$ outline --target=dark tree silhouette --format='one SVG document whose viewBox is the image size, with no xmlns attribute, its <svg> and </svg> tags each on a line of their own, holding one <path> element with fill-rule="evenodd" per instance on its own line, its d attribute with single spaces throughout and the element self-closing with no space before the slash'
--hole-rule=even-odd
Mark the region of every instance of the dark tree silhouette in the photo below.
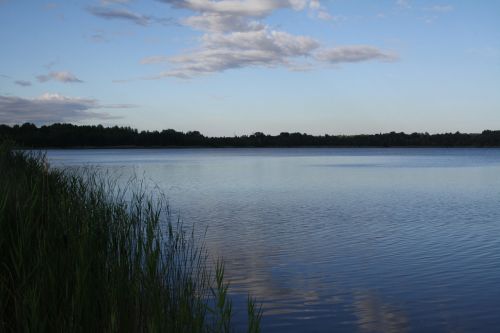
<svg viewBox="0 0 500 333">
<path fill-rule="evenodd" d="M 170 129 L 160 131 L 140 131 L 127 127 L 80 126 L 71 124 L 62 124 L 58 123 L 47 126 L 38 127 L 30 123 L 19 125 L 0 125 L 0 140 L 11 140 L 23 147 L 128 147 L 306 147 L 310 146 L 325 147 L 500 147 L 500 131 L 487 130 L 477 134 L 470 134 L 457 132 L 453 133 L 432 134 L 426 133 L 413 133 L 409 134 L 392 132 L 369 135 L 329 135 L 315 136 L 304 133 L 293 133 L 283 132 L 275 136 L 257 132 L 251 135 L 228 137 L 206 137 L 197 131 L 181 132 Z"/>
</svg>

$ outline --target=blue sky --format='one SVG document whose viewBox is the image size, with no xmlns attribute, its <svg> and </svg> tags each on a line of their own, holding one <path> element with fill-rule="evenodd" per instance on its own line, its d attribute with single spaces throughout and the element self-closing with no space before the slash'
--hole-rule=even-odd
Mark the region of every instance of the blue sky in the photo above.
<svg viewBox="0 0 500 333">
<path fill-rule="evenodd" d="M 317 134 L 349 134 L 393 131 L 441 133 L 447 131 L 477 132 L 487 129 L 500 129 L 500 1 L 427 1 L 407 0 L 367 1 L 330 0 L 148 0 L 30 1 L 0 0 L 0 123 L 22 123 L 27 121 L 42 124 L 61 122 L 84 124 L 124 125 L 149 130 L 171 128 L 183 131 L 198 130 L 207 135 L 249 134 L 258 131 L 274 134 L 284 131 Z"/>
</svg>

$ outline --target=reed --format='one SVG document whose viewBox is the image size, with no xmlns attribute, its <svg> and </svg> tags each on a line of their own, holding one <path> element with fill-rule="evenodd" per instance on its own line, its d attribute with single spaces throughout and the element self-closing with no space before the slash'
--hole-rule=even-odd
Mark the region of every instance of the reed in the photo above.
<svg viewBox="0 0 500 333">
<path fill-rule="evenodd" d="M 0 332 L 38 331 L 79 332 L 232 332 L 231 318 L 232 314 L 227 284 L 224 280 L 224 265 L 220 262 L 212 269 L 202 240 L 195 237 L 194 232 L 186 232 L 179 221 L 172 221 L 165 199 L 141 192 L 130 194 L 94 172 L 88 172 L 83 175 L 49 168 L 43 156 L 13 150 L 5 143 L 0 150 Z M 255 301 L 248 299 L 248 332 L 259 332 L 262 312 L 256 309 Z"/>
</svg>

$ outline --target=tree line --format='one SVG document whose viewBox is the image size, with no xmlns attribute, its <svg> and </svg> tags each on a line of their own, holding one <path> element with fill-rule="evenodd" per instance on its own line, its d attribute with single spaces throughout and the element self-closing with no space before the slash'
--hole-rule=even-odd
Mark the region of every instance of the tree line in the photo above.
<svg viewBox="0 0 500 333">
<path fill-rule="evenodd" d="M 58 123 L 39 127 L 30 123 L 19 125 L 0 125 L 0 140 L 13 140 L 18 146 L 39 148 L 46 147 L 179 147 L 306 147 L 310 146 L 327 147 L 500 147 L 500 130 L 494 131 L 486 130 L 481 133 L 444 133 L 438 134 L 393 132 L 368 135 L 311 135 L 304 133 L 293 133 L 283 132 L 278 135 L 269 135 L 259 132 L 249 135 L 226 137 L 208 137 L 197 131 L 182 132 L 171 129 L 159 131 L 139 131 L 130 127 L 105 127 L 101 125 L 78 125 Z"/>
</svg>

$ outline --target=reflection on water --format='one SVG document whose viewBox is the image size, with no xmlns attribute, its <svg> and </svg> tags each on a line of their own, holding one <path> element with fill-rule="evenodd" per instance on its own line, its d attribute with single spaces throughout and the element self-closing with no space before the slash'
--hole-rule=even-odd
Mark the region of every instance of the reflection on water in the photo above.
<svg viewBox="0 0 500 333">
<path fill-rule="evenodd" d="M 358 318 L 358 323 L 360 331 L 365 332 L 384 332 L 388 333 L 399 332 L 407 332 L 407 319 L 403 312 L 395 308 L 388 304 L 383 303 L 380 299 L 371 293 L 355 293 L 355 302 L 354 302 L 356 314 Z"/>
<path fill-rule="evenodd" d="M 135 175 L 157 185 L 166 193 L 173 211 L 179 213 L 184 221 L 202 231 L 208 226 L 206 240 L 210 253 L 224 257 L 233 295 L 237 324 L 244 317 L 246 296 L 248 291 L 264 303 L 263 330 L 307 332 L 355 331 L 366 332 L 441 331 L 495 331 L 500 325 L 500 264 L 500 149 L 218 149 L 146 150 L 58 150 L 48 151 L 52 164 L 68 166 L 96 165 L 126 179 Z"/>
</svg>

